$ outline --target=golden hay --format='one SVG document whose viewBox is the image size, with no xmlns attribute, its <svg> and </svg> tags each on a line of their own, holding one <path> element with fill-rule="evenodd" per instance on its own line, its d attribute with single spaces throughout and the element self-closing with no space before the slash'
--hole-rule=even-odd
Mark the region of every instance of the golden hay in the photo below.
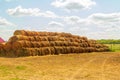
<svg viewBox="0 0 120 80">
<path fill-rule="evenodd" d="M 55 48 L 55 53 L 56 55 L 61 54 L 65 51 L 64 50 L 63 47 L 56 47 L 55 45 L 54 50 Z"/>
<path fill-rule="evenodd" d="M 72 34 L 68 33 L 67 33 L 61 32 L 63 33 L 59 33 L 59 36 L 62 37 L 72 37 Z"/>
<path fill-rule="evenodd" d="M 14 35 L 26 35 L 26 34 L 25 30 L 16 30 L 14 33 Z"/>
<path fill-rule="evenodd" d="M 6 55 L 5 44 L 6 43 L 0 43 L 0 56 L 5 56 Z"/>
<path fill-rule="evenodd" d="M 51 52 L 51 55 L 54 55 L 55 54 L 55 50 L 54 47 L 49 47 Z"/>
<path fill-rule="evenodd" d="M 76 53 L 93 52 L 98 51 L 96 52 L 104 51 L 108 51 L 109 49 L 108 47 L 102 44 L 97 43 L 95 40 L 89 40 L 85 37 L 81 37 L 77 35 L 73 35 L 69 33 L 66 33 L 62 32 L 64 33 L 50 32 L 42 32 L 30 31 L 20 30 L 16 30 L 14 33 L 14 36 L 12 36 L 2 49 L 0 45 L 0 52 L 2 51 L 3 53 L 3 51 L 8 54 L 7 55 L 11 55 L 14 54 L 12 55 L 21 56 L 37 56 L 46 55 L 61 54 Z M 10 54 L 9 53 L 9 52 L 11 53 L 13 54 Z"/>
<path fill-rule="evenodd" d="M 7 43 L 4 44 L 4 49 L 5 47 L 6 51 L 11 51 L 12 47 L 12 43 L 7 42 Z"/>
<path fill-rule="evenodd" d="M 57 44 L 53 41 L 51 41 L 49 42 L 51 47 L 57 46 L 55 45 Z"/>
<path fill-rule="evenodd" d="M 63 41 L 63 46 L 69 46 L 70 44 L 71 43 L 67 41 Z"/>
<path fill-rule="evenodd" d="M 51 51 L 49 47 L 43 47 L 45 48 L 40 48 L 42 49 L 42 53 L 43 55 L 47 55 L 51 54 Z"/>
<path fill-rule="evenodd" d="M 60 40 L 58 41 L 65 41 L 65 39 L 66 38 L 62 37 L 57 38 Z"/>
<path fill-rule="evenodd" d="M 66 51 L 68 52 L 65 53 L 72 53 L 72 48 L 70 47 L 66 47 Z"/>
<path fill-rule="evenodd" d="M 56 36 L 47 36 L 49 42 L 50 41 L 58 41 L 58 37 Z"/>
<path fill-rule="evenodd" d="M 17 49 L 23 47 L 24 47 L 25 43 L 24 45 L 24 41 L 16 41 L 18 42 L 14 42 L 12 45 L 12 49 Z"/>
<path fill-rule="evenodd" d="M 47 41 L 43 41 L 42 43 L 41 41 L 42 47 L 49 47 L 50 45 L 51 44 Z"/>
<path fill-rule="evenodd" d="M 83 53 L 86 52 L 85 49 L 86 48 L 80 47 L 79 48 L 79 53 Z"/>
<path fill-rule="evenodd" d="M 55 46 L 62 46 L 63 42 L 61 41 L 55 41 Z"/>
</svg>

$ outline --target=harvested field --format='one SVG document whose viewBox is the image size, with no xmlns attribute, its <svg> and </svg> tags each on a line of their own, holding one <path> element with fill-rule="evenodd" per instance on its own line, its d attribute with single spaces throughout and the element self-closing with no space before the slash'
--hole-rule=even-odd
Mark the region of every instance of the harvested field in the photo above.
<svg viewBox="0 0 120 80">
<path fill-rule="evenodd" d="M 1 57 L 0 60 L 0 80 L 120 80 L 120 75 L 119 77 L 120 71 L 120 53 L 114 52 L 99 52 L 101 53 L 81 54 L 69 54 L 63 55 L 45 56 L 37 56 L 13 58 L 5 58 Z"/>
</svg>

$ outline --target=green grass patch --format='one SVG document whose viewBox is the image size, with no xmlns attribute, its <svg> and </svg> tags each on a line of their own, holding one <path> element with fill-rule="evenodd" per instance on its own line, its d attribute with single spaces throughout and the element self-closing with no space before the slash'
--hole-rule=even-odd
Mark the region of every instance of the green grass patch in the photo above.
<svg viewBox="0 0 120 80">
<path fill-rule="evenodd" d="M 9 75 L 10 73 L 11 75 L 10 69 L 12 68 L 10 66 L 4 65 L 0 65 L 0 77 L 4 77 Z"/>
<path fill-rule="evenodd" d="M 20 65 L 15 67 L 17 68 L 15 69 L 20 70 L 24 70 L 28 67 Z"/>
<path fill-rule="evenodd" d="M 110 51 L 115 52 L 120 52 L 120 44 L 104 44 L 107 45 L 109 47 Z"/>
<path fill-rule="evenodd" d="M 14 78 L 9 79 L 12 80 L 24 80 L 26 79 Z"/>
<path fill-rule="evenodd" d="M 3 65 L 1 65 L 0 67 L 0 71 L 1 70 L 5 71 L 8 70 L 8 67 Z"/>
</svg>

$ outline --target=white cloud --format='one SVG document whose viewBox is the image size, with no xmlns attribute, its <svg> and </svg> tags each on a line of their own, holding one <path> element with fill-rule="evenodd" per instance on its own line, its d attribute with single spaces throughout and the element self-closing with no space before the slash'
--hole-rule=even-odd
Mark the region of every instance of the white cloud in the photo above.
<svg viewBox="0 0 120 80">
<path fill-rule="evenodd" d="M 65 17 L 63 18 L 66 23 L 72 25 L 70 24 L 79 26 L 82 25 L 90 26 L 93 25 L 97 27 L 106 28 L 110 28 L 111 26 L 111 28 L 115 27 L 119 27 L 120 23 L 120 13 L 111 13 L 107 14 L 101 13 L 96 13 L 92 14 L 86 18 L 81 18 L 78 16 L 71 16 Z"/>
<path fill-rule="evenodd" d="M 4 18 L 1 18 L 0 16 L 0 25 L 3 26 L 14 26 L 16 25 L 10 22 Z"/>
<path fill-rule="evenodd" d="M 87 23 L 86 19 L 81 18 L 77 16 L 66 16 L 68 17 L 64 17 L 64 21 L 68 24 L 73 25 L 86 24 L 87 24 Z"/>
<path fill-rule="evenodd" d="M 55 33 L 55 31 L 60 32 L 64 30 L 64 25 L 61 23 L 53 21 L 52 21 L 49 23 L 48 24 L 46 28 L 46 30 L 50 31 L 54 31 Z"/>
<path fill-rule="evenodd" d="M 52 21 L 47 25 L 54 26 L 52 27 L 56 26 L 60 27 L 65 26 L 63 24 L 58 22 Z"/>
<path fill-rule="evenodd" d="M 120 33 L 120 27 L 119 29 L 120 21 L 120 13 L 96 13 L 92 14 L 85 18 L 82 18 L 78 16 L 61 16 L 61 17 L 56 15 L 56 14 L 50 11 L 46 11 L 44 12 L 42 11 L 38 8 L 30 8 L 26 9 L 21 7 L 22 6 L 19 6 L 14 9 L 8 9 L 7 11 L 9 15 L 16 16 L 38 16 L 42 17 L 57 18 L 61 19 L 62 22 L 51 21 L 45 28 L 45 30 L 49 31 L 64 32 L 62 31 L 68 32 L 72 32 L 74 34 L 84 35 L 90 38 L 98 38 L 96 39 L 105 38 L 118 38 L 120 37 L 115 35 Z M 62 2 L 69 1 L 67 0 L 63 1 L 63 0 L 60 1 Z M 72 10 L 71 8 L 70 10 Z"/>
<path fill-rule="evenodd" d="M 120 25 L 120 13 L 111 13 L 107 14 L 101 13 L 96 13 L 91 15 L 87 18 L 94 24 L 106 26 L 106 25 L 109 26 L 107 25 L 111 26 L 115 26 Z"/>
<path fill-rule="evenodd" d="M 4 0 L 7 2 L 16 1 L 20 1 L 18 0 Z"/>
<path fill-rule="evenodd" d="M 79 22 L 80 21 L 80 17 L 76 16 L 68 16 L 70 17 L 65 17 L 64 20 L 66 22 L 69 24 L 75 24 Z"/>
<path fill-rule="evenodd" d="M 119 39 L 120 37 L 118 36 L 120 32 L 120 26 L 119 28 L 120 22 L 120 13 L 111 13 L 107 14 L 103 13 L 96 13 L 92 14 L 86 18 L 82 18 L 78 16 L 68 16 L 63 18 L 65 22 L 65 25 L 68 26 L 68 31 L 76 34 L 83 35 L 84 35 L 90 38 L 98 39 L 102 38 L 103 39 L 110 39 L 114 38 L 115 39 Z"/>
<path fill-rule="evenodd" d="M 52 5 L 59 8 L 64 8 L 71 11 L 73 10 L 77 11 L 75 10 L 79 11 L 77 10 L 87 9 L 91 9 L 92 6 L 96 4 L 93 0 L 56 0 L 50 4 Z"/>
<path fill-rule="evenodd" d="M 104 32 L 101 31 L 97 32 L 91 32 L 87 34 L 88 37 L 92 39 L 120 39 L 120 36 L 119 38 L 120 34 L 119 34 L 120 32 L 115 32 L 116 31 L 108 32 Z"/>
<path fill-rule="evenodd" d="M 19 6 L 13 9 L 8 9 L 7 12 L 9 15 L 20 17 L 21 16 L 37 16 L 44 17 L 53 18 L 57 18 L 58 16 L 54 13 L 50 11 L 47 11 L 43 12 L 38 8 L 31 8 L 25 9 L 27 8 L 21 8 L 23 7 Z"/>
</svg>

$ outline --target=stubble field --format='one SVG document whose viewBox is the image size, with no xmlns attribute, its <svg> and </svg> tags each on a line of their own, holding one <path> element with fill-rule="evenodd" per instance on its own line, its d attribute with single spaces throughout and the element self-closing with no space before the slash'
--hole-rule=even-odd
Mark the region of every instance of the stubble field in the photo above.
<svg viewBox="0 0 120 80">
<path fill-rule="evenodd" d="M 98 53 L 94 53 L 76 54 L 63 55 L 45 56 L 37 56 L 14 58 L 8 58 L 0 57 L 0 80 L 120 80 L 120 75 L 119 77 L 120 71 L 120 53 L 118 52 L 102 52 Z"/>
</svg>

